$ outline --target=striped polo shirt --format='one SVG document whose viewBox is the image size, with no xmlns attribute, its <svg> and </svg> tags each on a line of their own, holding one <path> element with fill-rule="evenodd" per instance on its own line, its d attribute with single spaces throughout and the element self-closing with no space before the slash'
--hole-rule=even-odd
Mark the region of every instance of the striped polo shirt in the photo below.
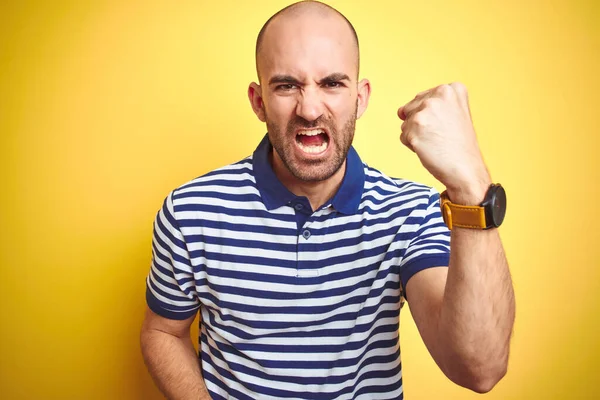
<svg viewBox="0 0 600 400">
<path fill-rule="evenodd" d="M 213 171 L 181 186 L 169 194 L 157 216 L 154 225 L 152 266 L 147 279 L 146 302 L 155 313 L 170 319 L 186 319 L 201 311 L 200 339 L 200 360 L 205 383 L 213 399 L 403 399 L 403 392 L 399 340 L 399 314 L 407 281 L 418 271 L 431 267 L 448 265 L 450 236 L 439 211 L 439 194 L 433 189 L 410 181 L 390 178 L 363 163 L 353 147 L 348 154 L 344 179 L 336 194 L 319 209 L 312 211 L 307 198 L 294 196 L 276 177 L 269 162 L 270 143 L 266 135 L 253 154 L 241 161 Z"/>
</svg>

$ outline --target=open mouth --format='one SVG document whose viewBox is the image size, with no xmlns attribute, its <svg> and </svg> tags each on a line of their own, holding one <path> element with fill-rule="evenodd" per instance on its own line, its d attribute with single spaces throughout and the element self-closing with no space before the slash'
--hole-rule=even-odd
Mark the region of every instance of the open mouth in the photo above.
<svg viewBox="0 0 600 400">
<path fill-rule="evenodd" d="M 329 138 L 325 130 L 321 129 L 313 129 L 311 130 L 303 130 L 299 131 L 296 135 L 296 142 L 298 146 L 303 152 L 311 154 L 319 154 L 324 152 L 327 150 L 329 143 Z"/>
</svg>

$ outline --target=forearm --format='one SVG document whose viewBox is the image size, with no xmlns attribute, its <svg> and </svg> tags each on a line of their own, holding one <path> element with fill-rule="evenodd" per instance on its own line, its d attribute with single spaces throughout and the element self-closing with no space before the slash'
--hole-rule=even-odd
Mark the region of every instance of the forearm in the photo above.
<svg viewBox="0 0 600 400">
<path fill-rule="evenodd" d="M 149 371 L 158 387 L 169 400 L 209 400 L 210 396 L 207 391 L 201 374 L 197 355 L 189 337 L 180 338 L 167 333 L 156 330 L 142 331 L 141 342 L 143 356 Z"/>
<path fill-rule="evenodd" d="M 509 270 L 497 229 L 483 230 L 459 229 L 452 230 L 450 263 L 443 302 L 440 312 L 438 337 L 444 342 L 443 368 L 448 376 L 457 383 L 484 391 L 489 390 L 505 373 L 508 358 L 509 344 L 515 313 L 514 294 Z"/>
</svg>

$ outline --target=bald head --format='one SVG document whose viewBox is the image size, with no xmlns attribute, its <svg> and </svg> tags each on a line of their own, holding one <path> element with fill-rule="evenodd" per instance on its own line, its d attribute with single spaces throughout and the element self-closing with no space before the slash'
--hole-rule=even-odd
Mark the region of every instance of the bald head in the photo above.
<svg viewBox="0 0 600 400">
<path fill-rule="evenodd" d="M 256 45 L 256 67 L 259 80 L 261 79 L 261 68 L 270 54 L 271 47 L 281 45 L 281 41 L 289 40 L 290 34 L 296 37 L 301 34 L 319 25 L 328 27 L 331 35 L 337 39 L 341 45 L 351 48 L 356 70 L 356 78 L 358 77 L 359 63 L 359 43 L 355 29 L 345 16 L 329 5 L 316 1 L 301 1 L 288 6 L 274 14 L 263 26 L 258 35 Z"/>
</svg>

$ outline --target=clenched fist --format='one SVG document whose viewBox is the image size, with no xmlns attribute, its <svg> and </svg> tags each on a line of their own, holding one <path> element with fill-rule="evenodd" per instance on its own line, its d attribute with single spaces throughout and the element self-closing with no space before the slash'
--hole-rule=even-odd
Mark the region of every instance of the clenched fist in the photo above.
<svg viewBox="0 0 600 400">
<path fill-rule="evenodd" d="M 447 188 L 449 197 L 453 202 L 472 205 L 479 204 L 483 199 L 491 180 L 479 148 L 476 135 L 471 118 L 466 87 L 460 83 L 450 83 L 420 93 L 411 101 L 399 108 L 398 115 L 403 121 L 401 128 L 401 142 L 416 153 L 424 167 Z"/>
</svg>

